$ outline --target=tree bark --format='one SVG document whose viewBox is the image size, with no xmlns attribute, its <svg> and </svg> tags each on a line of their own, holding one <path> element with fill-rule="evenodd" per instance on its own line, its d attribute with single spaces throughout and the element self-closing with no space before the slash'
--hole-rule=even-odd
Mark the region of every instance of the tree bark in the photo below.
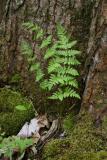
<svg viewBox="0 0 107 160">
<path fill-rule="evenodd" d="M 99 112 L 105 114 L 106 114 L 107 110 L 107 67 L 107 2 L 103 0 L 97 0 L 93 7 L 92 18 L 91 26 L 90 27 L 90 35 L 88 43 L 87 51 L 86 53 L 88 58 L 86 60 L 85 65 L 85 69 L 87 73 L 86 76 L 86 81 L 85 88 L 83 96 L 82 106 L 82 110 L 84 110 L 84 108 L 90 112 L 95 112 L 99 114 Z M 102 111 L 104 110 L 105 112 Z"/>
</svg>

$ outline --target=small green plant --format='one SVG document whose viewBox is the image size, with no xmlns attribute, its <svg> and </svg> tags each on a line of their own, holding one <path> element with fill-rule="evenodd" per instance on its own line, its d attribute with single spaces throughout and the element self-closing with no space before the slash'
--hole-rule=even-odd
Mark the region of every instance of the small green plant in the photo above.
<svg viewBox="0 0 107 160">
<path fill-rule="evenodd" d="M 56 40 L 53 40 L 53 37 L 50 35 L 46 37 L 42 29 L 37 25 L 30 22 L 28 22 L 23 24 L 24 27 L 31 32 L 33 32 L 33 42 L 35 42 L 40 51 L 44 52 L 44 62 L 46 62 L 47 66 L 46 70 L 42 69 L 42 66 L 40 60 L 38 60 L 38 56 L 34 54 L 34 44 L 33 47 L 26 41 L 23 41 L 21 46 L 22 54 L 26 56 L 30 66 L 29 69 L 30 71 L 35 73 L 35 78 L 37 82 L 39 82 L 41 88 L 46 91 L 50 92 L 52 94 L 47 98 L 52 99 L 59 100 L 61 101 L 68 97 L 81 99 L 77 91 L 78 87 L 78 83 L 76 79 L 76 77 L 80 75 L 79 74 L 76 68 L 80 63 L 77 59 L 77 56 L 80 55 L 80 51 L 73 49 L 77 42 L 78 41 L 71 41 L 65 29 L 59 24 L 57 26 L 57 34 L 56 32 L 57 37 Z"/>
<path fill-rule="evenodd" d="M 30 109 L 31 105 L 25 105 L 27 106 L 20 104 L 15 107 L 15 108 L 20 111 L 25 111 Z"/>
<path fill-rule="evenodd" d="M 33 143 L 32 139 L 21 139 L 20 137 L 12 136 L 13 137 L 4 138 L 1 143 L 0 146 L 0 156 L 3 155 L 5 157 L 10 158 L 10 160 L 12 159 L 12 154 L 13 156 L 14 151 L 16 151 L 21 154 L 19 154 L 21 157 L 27 147 L 31 146 Z"/>
</svg>

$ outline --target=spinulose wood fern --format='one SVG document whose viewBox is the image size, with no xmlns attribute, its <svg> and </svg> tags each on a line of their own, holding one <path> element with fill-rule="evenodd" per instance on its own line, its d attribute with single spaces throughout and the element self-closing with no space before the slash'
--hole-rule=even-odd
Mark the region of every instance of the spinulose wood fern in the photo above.
<svg viewBox="0 0 107 160">
<path fill-rule="evenodd" d="M 47 72 L 48 78 L 46 78 L 46 76 L 41 68 L 41 63 L 38 61 L 36 56 L 34 55 L 32 47 L 25 41 L 22 42 L 22 47 L 21 45 L 22 53 L 22 54 L 26 55 L 28 61 L 31 67 L 30 66 L 30 71 L 35 73 L 35 78 L 37 82 L 39 82 L 41 88 L 50 92 L 51 96 L 47 98 L 52 99 L 57 99 L 61 101 L 68 97 L 81 99 L 77 91 L 78 87 L 78 83 L 76 79 L 77 76 L 79 76 L 78 70 L 76 68 L 80 63 L 77 58 L 78 55 L 80 55 L 80 51 L 73 49 L 77 42 L 78 41 L 70 41 L 70 39 L 67 35 L 67 33 L 64 27 L 62 27 L 59 23 L 57 26 L 57 39 L 55 42 L 52 40 L 52 36 L 50 35 L 46 38 L 45 35 L 42 29 L 36 24 L 30 23 L 32 22 L 28 22 L 23 24 L 24 28 L 26 28 L 28 31 L 33 32 L 34 38 L 33 36 L 33 41 L 35 41 L 35 44 L 38 39 L 42 43 L 38 46 L 40 50 L 45 51 L 43 59 L 48 63 Z"/>
</svg>

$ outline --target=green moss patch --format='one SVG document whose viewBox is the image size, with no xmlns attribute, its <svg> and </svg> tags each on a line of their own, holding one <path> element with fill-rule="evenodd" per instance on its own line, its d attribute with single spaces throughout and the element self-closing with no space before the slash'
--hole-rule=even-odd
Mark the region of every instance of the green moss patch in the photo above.
<svg viewBox="0 0 107 160">
<path fill-rule="evenodd" d="M 107 144 L 106 140 L 107 136 L 106 131 L 104 133 L 104 128 L 102 133 L 102 128 L 98 128 L 98 129 L 93 125 L 93 121 L 90 115 L 86 114 L 88 115 L 82 115 L 80 119 L 77 122 L 74 129 L 71 132 L 70 136 L 64 139 L 54 139 L 47 143 L 44 148 L 43 151 L 43 153 L 42 160 L 104 160 L 102 159 L 106 160 L 107 158 Z"/>
<path fill-rule="evenodd" d="M 31 103 L 27 98 L 22 96 L 19 92 L 13 91 L 11 89 L 5 88 L 1 88 L 0 91 L 0 124 L 1 132 L 5 132 L 7 136 L 10 135 L 16 135 L 19 131 L 25 122 L 30 120 L 34 115 L 33 107 Z M 30 105 L 29 109 L 28 109 L 24 111 L 20 111 L 15 108 L 18 105 L 22 105 L 26 106 L 26 107 Z"/>
</svg>

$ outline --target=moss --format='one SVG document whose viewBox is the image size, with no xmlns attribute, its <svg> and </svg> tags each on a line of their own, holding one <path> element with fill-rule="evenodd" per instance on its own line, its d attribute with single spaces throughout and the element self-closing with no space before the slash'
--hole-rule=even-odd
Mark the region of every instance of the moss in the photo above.
<svg viewBox="0 0 107 160">
<path fill-rule="evenodd" d="M 44 149 L 43 152 L 43 159 L 44 159 L 48 160 L 46 159 L 52 160 L 50 159 L 55 160 L 59 160 L 57 159 L 61 157 L 62 154 L 62 157 L 65 153 L 66 152 L 65 149 L 66 147 L 66 150 L 69 149 L 70 145 L 70 143 L 69 139 L 62 140 L 58 139 L 53 140 L 55 139 L 52 140 L 46 144 Z"/>
<path fill-rule="evenodd" d="M 102 132 L 100 132 L 100 129 L 98 130 L 94 127 L 92 118 L 88 115 L 82 115 L 75 126 L 74 130 L 71 133 L 70 137 L 63 139 L 55 139 L 47 143 L 43 150 L 43 155 L 42 160 L 103 160 L 105 156 L 107 160 L 107 156 L 106 147 L 107 145 L 103 136 Z"/>
<path fill-rule="evenodd" d="M 94 128 L 93 122 L 90 116 L 88 115 L 86 115 L 81 118 L 83 119 L 80 119 L 77 125 L 76 125 L 72 135 L 71 136 L 72 141 L 71 143 L 72 151 L 75 152 L 77 151 L 82 153 L 85 152 L 96 152 L 102 149 L 102 139 L 98 138 L 100 137 L 94 136 L 97 135 L 96 131 L 97 133 L 95 126 Z"/>
<path fill-rule="evenodd" d="M 20 79 L 21 81 L 21 76 L 17 73 L 15 73 L 11 78 L 10 83 L 19 83 Z"/>
<path fill-rule="evenodd" d="M 31 102 L 28 101 L 27 98 L 23 97 L 19 92 L 12 91 L 11 89 L 5 88 L 1 88 L 0 91 L 0 125 L 1 131 L 6 133 L 7 137 L 9 135 L 13 135 L 17 134 L 25 122 L 30 120 L 34 115 L 33 107 L 31 103 Z M 28 110 L 24 111 L 18 111 L 15 107 L 15 106 L 20 105 L 20 104 L 26 106 L 31 105 L 31 106 Z"/>
<path fill-rule="evenodd" d="M 78 156 L 79 155 L 75 155 L 75 158 L 73 159 L 73 157 L 69 158 L 70 160 L 75 160 L 74 159 L 77 160 L 107 160 L 107 152 L 105 151 L 101 151 L 94 153 L 95 152 L 91 153 L 93 152 L 82 153 Z"/>
<path fill-rule="evenodd" d="M 72 114 L 70 114 L 66 116 L 65 117 L 63 121 L 63 126 L 64 130 L 68 135 L 73 131 L 75 124 L 75 116 Z"/>
</svg>

